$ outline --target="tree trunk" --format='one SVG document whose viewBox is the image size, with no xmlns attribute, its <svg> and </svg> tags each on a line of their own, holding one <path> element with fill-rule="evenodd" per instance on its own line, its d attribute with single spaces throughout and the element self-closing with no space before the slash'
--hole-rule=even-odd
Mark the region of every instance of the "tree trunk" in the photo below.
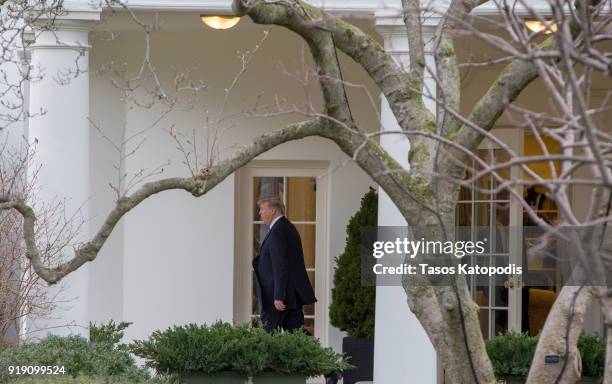
<svg viewBox="0 0 612 384">
<path fill-rule="evenodd" d="M 457 288 L 457 293 L 453 287 L 439 287 L 444 319 L 447 331 L 446 346 L 451 352 L 452 359 L 447 366 L 450 372 L 451 382 L 459 384 L 464 383 L 496 383 L 491 363 L 486 352 L 484 341 L 481 330 L 479 316 L 479 307 L 471 298 L 470 292 L 465 284 L 465 278 Z"/>
<path fill-rule="evenodd" d="M 408 303 L 428 334 L 445 370 L 446 383 L 466 384 L 492 384 L 496 382 L 491 364 L 486 351 L 480 325 L 478 305 L 472 300 L 466 279 L 461 275 L 457 275 L 451 280 L 434 282 L 431 278 L 420 276 L 417 281 L 412 277 L 406 277 L 402 282 L 408 298 Z M 454 207 L 438 217 L 428 216 L 421 222 L 414 222 L 407 218 L 408 223 L 411 228 L 414 238 L 441 241 L 454 240 Z M 440 265 L 457 267 L 457 259 L 439 259 L 437 262 L 430 258 L 420 260 L 415 262 L 441 263 Z M 455 199 L 455 190 L 441 197 L 442 203 Z M 446 230 L 441 232 L 440 222 L 444 223 Z"/>
<path fill-rule="evenodd" d="M 574 384 L 581 378 L 581 362 L 580 355 L 577 349 L 577 341 L 583 326 L 584 316 L 588 305 L 593 296 L 593 288 L 588 286 L 567 286 L 563 287 L 548 316 L 544 327 L 539 337 L 535 354 L 526 384 Z M 559 356 L 559 363 L 546 363 L 546 356 Z"/>
</svg>

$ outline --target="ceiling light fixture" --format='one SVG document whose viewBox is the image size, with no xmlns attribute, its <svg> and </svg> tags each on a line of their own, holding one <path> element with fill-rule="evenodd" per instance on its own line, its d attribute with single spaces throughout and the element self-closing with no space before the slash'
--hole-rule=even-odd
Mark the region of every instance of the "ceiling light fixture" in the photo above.
<svg viewBox="0 0 612 384">
<path fill-rule="evenodd" d="M 240 21 L 240 17 L 228 16 L 218 16 L 200 15 L 201 19 L 205 24 L 214 29 L 224 30 L 232 27 L 236 25 Z"/>
<path fill-rule="evenodd" d="M 545 22 L 538 20 L 530 19 L 525 20 L 525 25 L 529 30 L 533 32 L 538 33 L 550 34 L 557 31 L 557 24 L 550 20 L 546 20 Z"/>
</svg>

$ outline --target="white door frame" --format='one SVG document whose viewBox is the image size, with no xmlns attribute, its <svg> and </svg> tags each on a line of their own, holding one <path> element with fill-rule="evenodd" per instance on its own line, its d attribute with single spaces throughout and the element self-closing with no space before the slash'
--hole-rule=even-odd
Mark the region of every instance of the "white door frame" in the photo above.
<svg viewBox="0 0 612 384">
<path fill-rule="evenodd" d="M 289 160 L 285 161 L 267 160 L 254 160 L 238 171 L 236 175 L 236 223 L 234 275 L 234 323 L 249 322 L 251 314 L 251 300 L 252 278 L 251 268 L 253 231 L 252 218 L 253 178 L 265 176 L 274 177 L 317 177 L 316 208 L 316 217 L 315 294 L 318 300 L 315 304 L 315 335 L 323 345 L 327 345 L 327 337 L 329 329 L 328 296 L 328 273 L 329 267 L 327 226 L 328 208 L 328 179 L 330 163 L 326 161 L 309 161 Z"/>
<path fill-rule="evenodd" d="M 522 227 L 523 213 L 522 207 L 518 199 L 510 194 L 509 243 L 509 262 L 521 267 L 523 262 L 522 235 L 522 231 L 518 231 L 518 227 Z M 508 278 L 511 286 L 508 290 L 508 330 L 521 332 L 522 312 L 522 282 L 519 274 Z M 518 156 L 522 156 L 524 143 L 524 130 L 515 128 L 495 128 L 490 133 L 506 145 Z M 490 148 L 501 149 L 500 145 L 489 139 L 485 138 L 478 149 Z M 516 180 L 520 178 L 522 171 L 517 167 L 512 167 L 510 173 L 511 179 Z M 519 185 L 513 188 L 519 196 L 523 196 L 523 187 Z"/>
</svg>

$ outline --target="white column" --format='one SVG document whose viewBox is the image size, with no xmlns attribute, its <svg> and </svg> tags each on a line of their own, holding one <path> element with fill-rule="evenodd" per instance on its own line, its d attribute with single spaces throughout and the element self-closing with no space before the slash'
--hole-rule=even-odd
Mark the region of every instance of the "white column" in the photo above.
<svg viewBox="0 0 612 384">
<path fill-rule="evenodd" d="M 22 23 L 10 19 L 8 15 L 0 15 L 0 23 L 6 24 L 5 29 L 0 36 L 0 43 L 6 50 L 3 58 L 0 62 L 0 77 L 4 79 L 0 82 L 0 94 L 2 98 L 0 105 L 0 143 L 7 143 L 6 151 L 16 151 L 25 145 L 23 141 L 25 125 L 24 117 L 27 110 L 27 93 L 24 69 L 27 64 L 27 54 L 23 51 L 22 39 L 18 37 L 21 32 Z"/>
<path fill-rule="evenodd" d="M 375 354 L 374 365 L 374 383 L 379 384 L 391 383 L 396 384 L 404 383 L 435 384 L 437 380 L 437 359 L 435 351 L 425 331 L 416 317 L 408 307 L 406 294 L 402 286 L 378 286 L 376 292 Z M 407 71 L 409 64 L 409 53 L 406 29 L 401 18 L 389 18 L 384 16 L 377 18 L 377 29 L 384 39 L 385 48 Z M 404 168 L 409 169 L 408 156 L 410 145 L 408 138 L 402 135 L 381 135 L 380 143 Z M 406 226 L 407 224 L 397 208 L 383 190 L 379 188 L 379 203 L 378 226 Z M 400 130 L 398 123 L 383 95 L 381 109 L 381 122 L 382 130 L 393 131 Z M 431 75 L 426 75 L 424 93 L 435 97 L 435 82 Z M 430 50 L 426 50 L 426 63 L 433 68 L 433 58 Z M 431 27 L 424 27 L 424 41 L 431 37 Z M 435 102 L 425 99 L 425 105 L 431 110 L 435 110 Z"/>
<path fill-rule="evenodd" d="M 52 31 L 44 31 L 37 34 L 35 43 L 31 47 L 31 64 L 35 71 L 41 70 L 44 76 L 41 80 L 30 82 L 29 113 L 38 115 L 30 118 L 28 139 L 31 144 L 36 144 L 34 167 L 40 166 L 38 182 L 40 189 L 36 200 L 49 204 L 65 201 L 66 217 L 74 216 L 77 224 L 84 220 L 76 241 L 88 240 L 88 231 L 90 187 L 90 168 L 89 81 L 89 54 L 88 33 L 92 22 L 87 20 L 60 20 L 55 23 L 57 28 Z M 40 330 L 35 336 L 42 336 L 48 332 L 59 334 L 73 333 L 86 335 L 89 318 L 88 309 L 88 266 L 85 265 L 65 278 L 62 282 L 50 289 L 50 295 L 58 294 L 59 305 L 50 320 L 31 320 L 28 325 L 29 331 Z M 66 247 L 65 258 L 74 257 L 72 247 Z"/>
</svg>

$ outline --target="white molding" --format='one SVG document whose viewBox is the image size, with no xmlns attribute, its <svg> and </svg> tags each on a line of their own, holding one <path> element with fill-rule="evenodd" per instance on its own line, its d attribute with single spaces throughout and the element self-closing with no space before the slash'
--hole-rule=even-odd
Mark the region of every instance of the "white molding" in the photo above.
<svg viewBox="0 0 612 384">
<path fill-rule="evenodd" d="M 41 49 L 47 50 L 50 49 L 68 49 L 73 50 L 79 52 L 85 52 L 91 49 L 91 45 L 86 45 L 70 44 L 66 43 L 58 42 L 58 44 L 34 44 L 27 48 L 30 51 Z"/>
<path fill-rule="evenodd" d="M 384 17 L 388 16 L 397 17 L 401 8 L 399 0 L 308 0 L 308 2 L 325 10 L 333 13 L 359 16 Z M 126 0 L 127 6 L 134 10 L 157 11 L 176 11 L 222 14 L 233 14 L 232 0 Z M 74 11 L 88 12 L 94 9 L 88 0 L 67 0 L 64 4 L 65 8 Z M 499 15 L 499 10 L 491 1 L 476 8 L 473 14 L 484 16 L 494 16 Z M 530 3 L 537 12 L 546 15 L 550 13 L 550 8 L 546 0 L 532 0 Z M 448 0 L 435 0 L 432 6 L 442 8 L 447 6 Z M 528 11 L 517 4 L 516 11 L 520 16 L 528 15 Z"/>
<path fill-rule="evenodd" d="M 232 0 L 210 0 L 206 1 L 198 0 L 127 0 L 127 6 L 135 10 L 158 11 L 178 11 L 189 12 L 194 11 L 206 14 L 207 13 L 222 15 L 234 14 L 231 6 Z M 309 3 L 333 13 L 361 15 L 373 15 L 373 13 L 379 6 L 380 0 L 312 0 Z"/>
<path fill-rule="evenodd" d="M 329 169 L 329 160 L 253 160 L 242 168 L 276 168 L 299 169 Z"/>
<path fill-rule="evenodd" d="M 67 12 L 64 14 L 56 15 L 55 20 L 71 20 L 94 21 L 99 21 L 102 8 L 92 4 L 89 0 L 65 0 L 62 4 L 62 8 Z M 41 15 L 40 19 L 45 19 L 45 15 Z"/>
<path fill-rule="evenodd" d="M 305 0 L 313 5 L 335 14 L 362 17 L 373 17 L 380 18 L 400 16 L 401 4 L 400 0 Z M 169 12 L 169 11 L 209 13 L 223 15 L 233 14 L 232 6 L 232 0 L 124 0 L 129 7 L 135 10 Z M 65 0 L 63 7 L 71 12 L 67 18 L 76 19 L 80 18 L 97 20 L 100 8 L 92 5 L 90 0 Z M 473 15 L 494 17 L 499 15 L 499 10 L 493 2 L 490 1 L 474 9 Z M 545 17 L 551 14 L 548 0 L 530 0 L 529 4 L 535 11 Z M 430 7 L 442 10 L 448 6 L 450 0 L 433 0 Z M 518 3 L 515 9 L 517 16 L 524 17 L 529 15 L 528 9 Z"/>
<path fill-rule="evenodd" d="M 476 15 L 483 16 L 499 16 L 500 14 L 499 8 L 492 2 L 490 1 L 474 9 L 472 13 Z M 545 0 L 530 0 L 529 3 L 533 10 L 538 14 L 543 16 L 547 16 L 551 15 L 551 11 L 549 2 Z M 530 12 L 521 4 L 517 4 L 515 11 L 515 15 L 522 17 L 529 16 Z"/>
</svg>

